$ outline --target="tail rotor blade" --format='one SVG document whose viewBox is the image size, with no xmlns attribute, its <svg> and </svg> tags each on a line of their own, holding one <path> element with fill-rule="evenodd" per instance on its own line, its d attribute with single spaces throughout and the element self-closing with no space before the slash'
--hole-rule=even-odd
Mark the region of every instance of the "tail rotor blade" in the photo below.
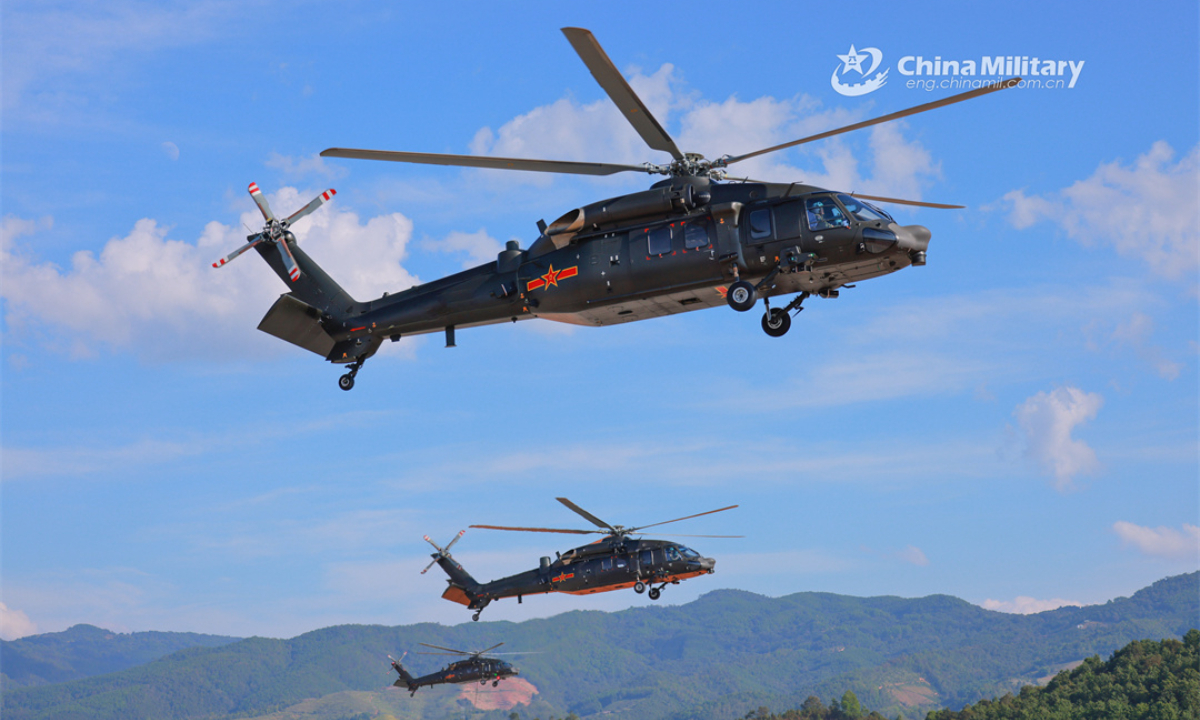
<svg viewBox="0 0 1200 720">
<path fill-rule="evenodd" d="M 212 264 L 213 268 L 220 268 L 240 255 L 253 247 L 263 240 L 263 236 L 260 234 L 252 237 L 250 241 L 227 256 Z"/>
<path fill-rule="evenodd" d="M 264 196 L 256 183 L 252 182 L 249 186 L 249 191 L 264 217 L 269 222 L 274 222 L 276 219 L 271 210 Z"/>
<path fill-rule="evenodd" d="M 437 560 L 436 559 L 431 562 L 422 570 L 420 574 L 424 574 L 426 573 L 436 564 Z"/>
<path fill-rule="evenodd" d="M 436 549 L 440 554 L 444 550 L 439 546 L 427 535 L 423 536 L 423 538 L 426 541 Z"/>
<path fill-rule="evenodd" d="M 336 190 L 331 188 L 318 196 L 303 208 L 290 216 L 283 223 L 290 225 L 318 209 L 321 205 L 330 200 L 336 195 Z"/>
<path fill-rule="evenodd" d="M 451 547 L 465 534 L 465 530 L 461 530 L 445 547 L 442 551 L 444 553 L 448 553 Z"/>
<path fill-rule="evenodd" d="M 280 246 L 283 262 L 293 283 L 299 279 L 301 272 L 290 249 L 285 238 L 280 237 L 276 241 L 277 245 Z"/>
</svg>

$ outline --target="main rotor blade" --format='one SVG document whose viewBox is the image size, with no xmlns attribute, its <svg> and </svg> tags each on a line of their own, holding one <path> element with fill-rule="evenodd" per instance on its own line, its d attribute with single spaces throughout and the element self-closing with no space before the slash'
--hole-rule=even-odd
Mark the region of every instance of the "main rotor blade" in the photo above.
<svg viewBox="0 0 1200 720">
<path fill-rule="evenodd" d="M 663 537 L 686 537 L 709 538 L 714 538 L 737 539 L 744 538 L 747 536 L 741 535 L 705 535 L 683 534 L 673 533 L 661 534 L 655 533 L 656 536 Z"/>
<path fill-rule="evenodd" d="M 738 505 L 734 505 L 714 510 L 675 519 L 629 529 L 628 532 L 632 532 L 639 531 L 643 529 L 693 518 L 720 512 L 739 507 Z"/>
<path fill-rule="evenodd" d="M 742 155 L 724 158 L 724 166 L 757 156 L 878 124 L 887 122 L 988 94 L 1015 86 L 1020 82 L 1022 78 L 1011 78 L 994 85 L 987 86 L 876 118 L 857 123 Z"/>
<path fill-rule="evenodd" d="M 269 222 L 275 221 L 275 217 L 272 212 L 265 198 L 256 183 L 252 182 L 249 186 L 249 191 L 264 217 Z"/>
<path fill-rule="evenodd" d="M 616 105 L 622 114 L 652 149 L 668 152 L 677 160 L 682 160 L 684 155 L 622 76 L 590 31 L 580 28 L 566 27 L 562 31 L 596 80 Z"/>
<path fill-rule="evenodd" d="M 323 157 L 332 157 L 468 167 L 605 176 L 623 172 L 650 172 L 645 166 L 567 161 L 527 159 L 481 156 L 338 148 L 330 148 L 319 153 Z"/>
<path fill-rule="evenodd" d="M 499 647 L 505 643 L 501 642 L 489 648 L 473 653 L 476 655 L 481 655 L 495 649 L 495 648 Z"/>
<path fill-rule="evenodd" d="M 519 527 L 496 526 L 488 525 L 470 525 L 469 527 L 474 528 L 489 529 L 511 531 L 540 532 L 574 534 L 604 534 L 599 531 L 592 530 L 558 529 Z"/>
<path fill-rule="evenodd" d="M 331 188 L 320 195 L 303 208 L 290 216 L 283 222 L 290 225 L 314 211 L 318 208 L 325 202 L 331 199 L 336 194 L 336 190 Z"/>
<path fill-rule="evenodd" d="M 425 643 L 418 643 L 421 645 L 427 647 L 445 651 L 453 653 L 465 655 L 475 654 L 468 651 L 464 651 L 443 647 Z"/>
<path fill-rule="evenodd" d="M 617 533 L 616 528 L 601 520 L 567 499 L 563 497 L 555 498 L 567 507 L 599 527 L 603 528 L 613 533 Z"/>
<path fill-rule="evenodd" d="M 966 206 L 917 201 L 877 196 L 867 195 L 859 193 L 849 193 L 851 196 L 869 200 L 906 205 L 943 209 L 964 209 Z"/>
</svg>

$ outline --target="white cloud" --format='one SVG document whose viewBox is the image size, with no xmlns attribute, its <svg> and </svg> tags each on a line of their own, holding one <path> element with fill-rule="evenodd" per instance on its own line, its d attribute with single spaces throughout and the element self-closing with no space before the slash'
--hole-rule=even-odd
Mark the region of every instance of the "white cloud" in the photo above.
<svg viewBox="0 0 1200 720">
<path fill-rule="evenodd" d="M 497 255 L 503 248 L 502 244 L 497 240 L 489 235 L 483 227 L 472 234 L 454 230 L 441 240 L 427 240 L 422 243 L 422 248 L 436 252 L 451 253 L 465 253 L 465 258 L 462 263 L 464 268 L 470 268 L 496 260 Z"/>
<path fill-rule="evenodd" d="M 1103 398 L 1098 394 L 1085 392 L 1075 387 L 1060 387 L 1049 393 L 1041 392 L 1025 401 L 1014 412 L 1026 442 L 1026 455 L 1038 465 L 1041 470 L 1055 479 L 1055 487 L 1061 491 L 1070 490 L 1074 476 L 1095 471 L 1100 467 L 1094 450 L 1084 442 L 1070 437 L 1075 427 L 1095 417 L 1103 403 Z"/>
<path fill-rule="evenodd" d="M 929 560 L 923 551 L 915 546 L 910 545 L 895 553 L 896 557 L 904 562 L 919 566 L 925 566 L 929 565 Z"/>
<path fill-rule="evenodd" d="M 1119 521 L 1113 524 L 1113 529 L 1125 544 L 1132 545 L 1147 556 L 1177 559 L 1188 559 L 1195 560 L 1200 558 L 1200 527 L 1185 522 L 1180 530 L 1162 526 L 1155 528 L 1144 527 L 1126 521 Z"/>
<path fill-rule="evenodd" d="M 180 152 L 178 147 L 174 142 L 166 141 L 161 144 L 161 148 L 165 156 L 172 161 L 178 160 L 180 156 Z"/>
<path fill-rule="evenodd" d="M 286 288 L 251 251 L 226 267 L 214 270 L 210 264 L 245 243 L 243 228 L 210 221 L 199 238 L 190 242 L 169 238 L 170 230 L 150 218 L 139 220 L 127 236 L 110 239 L 99 252 L 77 251 L 68 269 L 37 260 L 16 239 L 49 225 L 7 216 L 0 234 L 0 292 L 5 301 L 10 340 L 37 340 L 75 355 L 91 355 L 102 347 L 132 348 L 141 357 L 154 359 L 201 356 L 224 359 L 277 350 L 283 345 L 255 330 L 260 317 Z M 353 212 L 328 204 L 300 222 L 294 230 L 304 249 L 352 295 L 364 299 L 409 287 L 418 281 L 402 265 L 412 233 L 412 221 L 397 213 L 362 220 Z M 282 214 L 294 211 L 310 199 L 293 188 L 284 188 L 270 197 L 270 205 Z M 260 227 L 262 217 L 253 208 L 241 214 L 242 225 Z"/>
<path fill-rule="evenodd" d="M 710 159 L 754 151 L 850 123 L 863 118 L 842 108 L 821 109 L 819 102 L 807 96 L 781 100 L 766 96 L 747 101 L 732 97 L 719 102 L 700 99 L 675 78 L 673 66 L 667 64 L 651 75 L 633 74 L 628 81 L 684 152 L 700 152 Z M 785 182 L 799 181 L 829 187 L 920 199 L 923 187 L 940 176 L 940 169 L 923 145 L 903 138 L 903 122 L 874 127 L 866 137 L 870 153 L 865 164 L 872 172 L 866 174 L 843 139 L 828 140 L 796 151 L 783 151 L 754 158 L 729 167 L 730 176 Z M 666 163 L 670 158 L 648 148 L 606 97 L 584 106 L 567 97 L 519 116 L 495 131 L 483 127 L 470 145 L 474 154 L 638 164 L 645 162 Z M 552 181 L 549 175 L 526 173 L 524 181 L 545 185 Z M 817 160 L 813 167 L 796 167 L 787 158 L 798 156 Z M 812 156 L 802 155 L 811 148 Z"/>
<path fill-rule="evenodd" d="M 1127 322 L 1118 324 L 1111 336 L 1113 341 L 1132 348 L 1141 359 L 1153 366 L 1160 377 L 1169 380 L 1177 379 L 1181 370 L 1181 365 L 1166 358 L 1161 347 L 1151 344 L 1149 340 L 1154 331 L 1154 321 L 1147 315 L 1140 312 L 1133 312 Z"/>
<path fill-rule="evenodd" d="M 318 154 L 302 157 L 285 156 L 273 151 L 265 162 L 266 166 L 280 170 L 283 175 L 290 178 L 300 178 L 317 177 L 332 180 L 344 178 L 349 174 L 349 168 L 342 166 L 329 164 Z"/>
<path fill-rule="evenodd" d="M 1116 162 L 1101 165 L 1091 176 L 1057 192 L 1042 196 L 1027 196 L 1024 190 L 1013 190 L 1002 198 L 1010 206 L 1009 221 L 1020 230 L 1046 219 L 1056 223 L 1072 238 L 1087 246 L 1099 242 L 1111 245 L 1123 256 L 1142 260 L 1156 273 L 1167 278 L 1195 281 L 1200 262 L 1200 145 L 1172 164 L 1175 152 L 1166 142 L 1158 141 L 1129 167 Z"/>
<path fill-rule="evenodd" d="M 1011 601 L 1006 601 L 990 599 L 985 600 L 981 605 L 984 609 L 1000 612 L 1016 614 L 1033 614 L 1047 611 L 1066 606 L 1082 607 L 1082 603 L 1075 601 L 1058 598 L 1042 600 L 1026 596 L 1019 596 Z"/>
<path fill-rule="evenodd" d="M 24 612 L 7 606 L 0 601 L 0 639 L 13 640 L 37 633 L 37 627 Z"/>
</svg>

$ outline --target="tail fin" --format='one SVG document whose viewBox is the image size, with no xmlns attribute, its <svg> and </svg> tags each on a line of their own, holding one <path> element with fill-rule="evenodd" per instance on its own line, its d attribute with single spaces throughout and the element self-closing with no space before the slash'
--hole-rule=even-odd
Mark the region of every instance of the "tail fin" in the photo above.
<svg viewBox="0 0 1200 720">
<path fill-rule="evenodd" d="M 393 669 L 398 672 L 399 678 L 392 685 L 396 687 L 402 687 L 411 691 L 415 692 L 416 689 L 415 678 L 404 669 L 399 660 L 393 658 L 389 655 Z"/>
<path fill-rule="evenodd" d="M 433 561 L 423 570 L 422 575 L 436 563 L 449 577 L 450 585 L 443 594 L 442 598 L 471 607 L 475 607 L 477 599 L 477 590 L 480 584 L 458 563 L 452 557 L 449 552 L 450 547 L 463 536 L 466 530 L 462 531 L 443 548 L 438 546 L 427 535 L 423 538 L 432 545 L 438 551 L 432 555 Z"/>
</svg>

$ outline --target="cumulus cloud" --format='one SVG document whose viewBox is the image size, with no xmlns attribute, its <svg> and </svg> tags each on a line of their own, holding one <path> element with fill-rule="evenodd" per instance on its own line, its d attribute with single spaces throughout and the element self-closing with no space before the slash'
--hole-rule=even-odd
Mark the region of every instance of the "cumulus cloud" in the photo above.
<svg viewBox="0 0 1200 720">
<path fill-rule="evenodd" d="M 1175 559 L 1200 559 L 1200 527 L 1185 522 L 1180 530 L 1163 526 L 1156 528 L 1143 527 L 1126 521 L 1119 521 L 1113 524 L 1113 529 L 1126 545 L 1131 545 L 1147 556 Z"/>
<path fill-rule="evenodd" d="M 471 268 L 487 262 L 494 261 L 502 248 L 502 244 L 487 233 L 484 228 L 472 233 L 453 231 L 444 238 L 439 240 L 429 240 L 422 243 L 423 249 L 439 252 L 447 253 L 466 254 L 462 264 L 464 268 Z"/>
<path fill-rule="evenodd" d="M 861 116 L 841 108 L 824 108 L 810 97 L 707 100 L 688 90 L 668 63 L 649 76 L 634 72 L 628 81 L 664 127 L 678 127 L 668 131 L 683 151 L 701 153 L 711 159 L 754 151 L 861 120 Z M 920 199 L 923 188 L 940 176 L 940 169 L 924 146 L 903 137 L 904 122 L 875 126 L 865 137 L 869 153 L 861 163 L 844 139 L 834 138 L 794 151 L 783 151 L 753 158 L 730 167 L 731 176 L 783 182 L 801 181 L 827 187 Z M 644 162 L 667 163 L 670 158 L 648 148 L 607 97 L 585 105 L 566 97 L 515 118 L 495 131 L 485 127 L 476 134 L 470 149 L 477 154 L 639 164 Z M 525 181 L 543 184 L 550 182 L 549 176 L 529 172 Z M 796 156 L 806 158 L 803 166 L 792 164 Z"/>
<path fill-rule="evenodd" d="M 242 226 L 210 222 L 197 240 L 172 240 L 169 229 L 148 218 L 137 221 L 128 235 L 110 239 L 98 253 L 78 251 L 67 268 L 37 259 L 18 240 L 52 223 L 6 217 L 0 233 L 0 295 L 4 300 L 10 340 L 36 340 L 79 357 L 91 354 L 103 347 L 133 348 L 141 357 L 156 359 L 203 356 L 217 358 L 244 356 L 252 348 L 278 347 L 277 343 L 264 343 L 255 329 L 262 314 L 286 288 L 251 251 L 218 271 L 210 265 L 247 241 Z M 418 281 L 402 265 L 412 233 L 412 221 L 398 213 L 363 220 L 351 211 L 328 204 L 299 223 L 294 230 L 303 248 L 351 294 L 364 299 L 409 287 Z M 273 209 L 285 214 L 304 205 L 313 193 L 285 188 L 268 198 Z M 249 209 L 241 215 L 241 225 L 259 227 L 262 221 L 256 209 Z"/>
<path fill-rule="evenodd" d="M 984 609 L 1013 614 L 1033 614 L 1051 610 L 1065 606 L 1074 606 L 1081 607 L 1082 603 L 1075 601 L 1058 598 L 1042 600 L 1026 596 L 1019 596 L 1011 601 L 1006 601 L 990 599 L 985 600 L 981 605 Z"/>
<path fill-rule="evenodd" d="M 37 633 L 37 627 L 24 612 L 7 606 L 0 601 L 0 639 L 13 640 Z"/>
<path fill-rule="evenodd" d="M 1041 392 L 1027 400 L 1013 411 L 1026 442 L 1026 455 L 1045 473 L 1053 477 L 1056 488 L 1061 491 L 1071 489 L 1074 476 L 1096 471 L 1099 466 L 1094 450 L 1084 442 L 1071 437 L 1072 431 L 1079 425 L 1094 418 L 1103 404 L 1103 398 L 1098 394 L 1085 392 L 1075 387 L 1060 387 L 1049 393 Z"/>
<path fill-rule="evenodd" d="M 1101 165 L 1091 176 L 1057 192 L 1042 196 L 1026 194 L 1024 190 L 1013 190 L 1002 198 L 1009 208 L 1009 221 L 1021 230 L 1045 219 L 1056 223 L 1072 238 L 1087 246 L 1097 243 L 1112 245 L 1121 256 L 1141 259 L 1157 274 L 1170 279 L 1194 279 L 1200 265 L 1200 146 L 1195 147 L 1177 162 L 1172 162 L 1176 152 L 1166 142 L 1158 141 L 1130 166 L 1115 162 Z"/>
</svg>

